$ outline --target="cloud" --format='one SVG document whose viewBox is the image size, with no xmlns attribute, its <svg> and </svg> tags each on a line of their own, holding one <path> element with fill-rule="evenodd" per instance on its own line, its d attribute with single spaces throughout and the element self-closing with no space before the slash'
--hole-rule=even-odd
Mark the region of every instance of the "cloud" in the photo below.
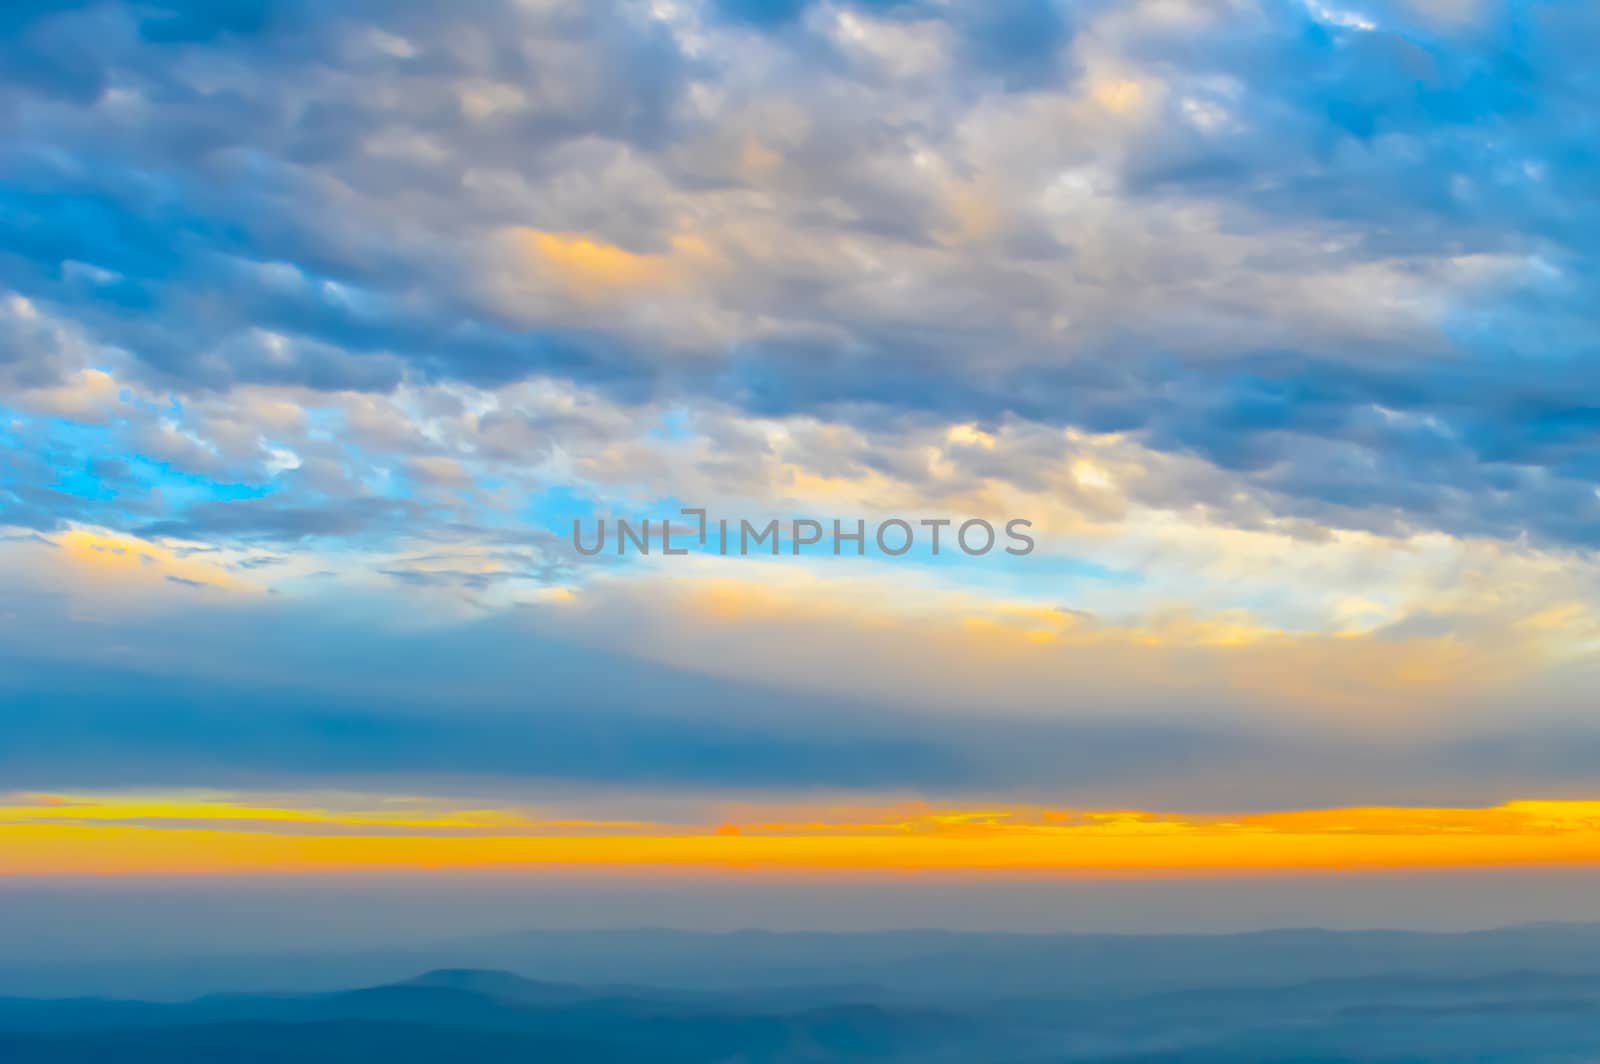
<svg viewBox="0 0 1600 1064">
<path fill-rule="evenodd" d="M 692 393 L 755 413 L 877 420 L 907 414 L 989 422 L 1005 417 L 1136 435 L 1160 452 L 1193 454 L 1272 486 L 1285 506 L 1320 518 L 1354 500 L 1429 528 L 1588 543 L 1596 515 L 1584 412 L 1587 228 L 1559 220 L 1575 200 L 1583 92 L 1557 20 L 1529 21 L 1516 56 L 1443 28 L 1439 12 L 1389 4 L 1359 25 L 1320 14 L 1151 4 L 1085 9 L 1068 22 L 1056 6 L 1028 2 L 957 14 L 917 3 L 684 9 L 662 18 L 570 6 L 485 8 L 470 25 L 441 11 L 358 7 L 335 19 L 308 8 L 99 7 L 30 14 L 14 32 L 82 35 L 104 22 L 90 65 L 119 72 L 121 88 L 79 103 L 48 96 L 18 143 L 4 279 L 20 296 L 127 358 L 119 378 L 192 394 L 256 383 L 390 393 L 408 379 L 451 379 L 479 386 L 549 376 L 581 381 L 622 399 Z M 939 68 L 931 94 L 819 46 L 842 19 L 856 36 L 948 32 L 969 54 Z M 1474 131 L 1485 122 L 1501 131 L 1493 149 Z"/>
<path fill-rule="evenodd" d="M 228 771 L 729 787 L 1135 787 L 1193 799 L 1247 770 L 1263 802 L 1311 788 L 1504 788 L 1542 771 L 1582 780 L 1568 753 L 1590 741 L 1568 716 L 1593 660 L 1600 477 L 1592 142 L 1591 11 L 1481 2 L 1338 5 L 804 3 L 394 5 L 163 3 L 10 4 L 0 24 L 0 518 L 19 538 L 0 549 L 9 590 L 39 618 L 15 634 L 8 771 L 40 779 L 203 778 L 225 748 Z M 670 513 L 686 503 L 750 517 L 975 515 L 1034 519 L 1042 547 L 1031 571 L 909 558 L 896 570 L 657 568 L 563 549 L 573 518 Z M 1319 762 L 1333 749 L 1366 766 L 1343 784 Z M 398 622 L 425 618 L 456 665 Z M 1535 706 L 1526 747 L 1505 721 Z M 1482 766 L 1520 749 L 1504 779 Z"/>
<path fill-rule="evenodd" d="M 9 543 L 1 673 L 9 712 L 0 717 L 5 777 L 19 787 L 242 786 L 405 790 L 411 793 L 558 793 L 584 789 L 778 795 L 812 791 L 1033 796 L 1121 803 L 1160 800 L 1188 809 L 1224 800 L 1271 807 L 1294 801 L 1426 801 L 1451 792 L 1493 802 L 1550 779 L 1588 779 L 1570 752 L 1594 741 L 1581 713 L 1597 638 L 1591 614 L 1578 602 L 1475 616 L 1465 607 L 1338 635 L 1275 630 L 1240 610 L 1211 615 L 1167 612 L 1130 620 L 1006 599 L 886 572 L 879 578 L 780 570 L 610 575 L 569 584 L 528 557 L 491 552 L 396 556 L 322 577 L 328 559 L 78 536 L 53 547 L 33 538 Z M 1496 750 L 1509 758 L 1491 772 L 1482 765 Z"/>
</svg>

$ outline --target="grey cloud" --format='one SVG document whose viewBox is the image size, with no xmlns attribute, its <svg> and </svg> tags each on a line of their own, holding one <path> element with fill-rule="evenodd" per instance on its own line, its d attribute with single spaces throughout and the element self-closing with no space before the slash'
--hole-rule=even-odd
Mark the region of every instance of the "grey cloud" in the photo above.
<svg viewBox="0 0 1600 1064">
<path fill-rule="evenodd" d="M 492 387 L 535 378 L 576 380 L 621 401 L 726 404 L 750 414 L 828 416 L 869 431 L 923 416 L 1127 432 L 1166 454 L 1195 456 L 1243 478 L 1288 515 L 1368 528 L 1421 528 L 1594 543 L 1600 391 L 1592 351 L 1596 233 L 1589 121 L 1597 93 L 1580 43 L 1598 30 L 1591 12 L 1485 4 L 1481 28 L 1443 27 L 1402 4 L 1372 5 L 1370 31 L 1333 25 L 1289 4 L 1250 11 L 1197 3 L 1179 26 L 1135 6 L 1020 3 L 953 12 L 917 3 L 848 6 L 900 28 L 947 17 L 951 64 L 920 83 L 843 59 L 821 41 L 818 5 L 741 3 L 688 9 L 689 30 L 605 4 L 536 12 L 505 3 L 463 10 L 426 4 L 23 5 L 6 16 L 7 57 L 33 54 L 1 86 L 0 281 L 132 359 L 129 370 L 150 386 L 220 396 L 251 382 L 390 395 L 406 380 Z M 659 296 L 586 311 L 558 293 L 525 305 L 493 296 L 516 264 L 481 253 L 508 226 L 587 235 L 636 256 L 667 255 L 684 233 L 706 242 L 719 269 Z M 616 432 L 581 415 L 540 422 L 497 411 L 482 424 L 485 451 L 506 459 Z M 0 346 L 0 373 L 11 388 L 59 376 L 58 359 L 31 337 Z M 223 513 L 292 514 L 299 502 L 218 509 L 188 521 L 225 533 Z M 1134 82 L 1124 114 L 1095 100 L 1105 78 Z M 350 455 L 306 454 L 327 485 Z M 900 471 L 885 450 L 849 459 Z M 273 517 L 285 535 L 310 517 Z"/>
<path fill-rule="evenodd" d="M 1094 696 L 1066 690 L 1072 710 L 1042 717 L 996 701 L 955 712 L 914 712 L 873 700 L 824 696 L 649 663 L 623 647 L 599 648 L 564 637 L 558 618 L 533 610 L 467 623 L 444 621 L 410 633 L 337 614 L 282 599 L 231 607 L 208 595 L 187 602 L 183 613 L 124 622 L 76 617 L 63 597 L 11 588 L 6 600 L 26 612 L 0 618 L 7 634 L 0 657 L 0 769 L 10 787 L 360 787 L 421 792 L 586 784 L 709 795 L 816 790 L 957 796 L 963 793 L 1199 809 L 1280 807 L 1349 800 L 1494 802 L 1552 771 L 1569 780 L 1587 779 L 1577 752 L 1594 745 L 1593 729 L 1551 718 L 1521 724 L 1515 740 L 1467 727 L 1445 742 L 1399 744 L 1328 732 L 1267 731 L 1192 706 L 1157 716 L 1111 716 Z M 650 638 L 616 617 L 618 640 Z"/>
</svg>

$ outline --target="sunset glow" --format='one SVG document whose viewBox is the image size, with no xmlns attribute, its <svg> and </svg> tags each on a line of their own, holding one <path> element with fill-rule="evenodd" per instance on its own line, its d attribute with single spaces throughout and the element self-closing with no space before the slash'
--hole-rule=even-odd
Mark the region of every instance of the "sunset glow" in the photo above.
<svg viewBox="0 0 1600 1064">
<path fill-rule="evenodd" d="M 1385 869 L 1600 865 L 1600 802 L 1516 802 L 1484 809 L 1371 807 L 1205 816 L 1151 812 L 1015 808 L 972 810 L 911 806 L 782 810 L 787 820 L 752 819 L 696 824 L 544 818 L 523 811 L 474 809 L 413 800 L 327 808 L 247 803 L 226 797 L 188 798 L 16 795 L 0 808 L 0 873 L 9 876 L 272 873 L 421 869 L 539 868 L 552 866 L 667 867 L 755 871 L 960 873 L 987 871 L 1070 876 L 1207 874 L 1220 872 L 1369 871 Z"/>
<path fill-rule="evenodd" d="M 484 0 L 480 3 L 95 0 L 0 5 L 0 878 L 14 880 L 368 873 L 387 884 L 478 869 L 585 869 L 636 888 L 672 871 L 783 892 L 814 878 L 926 877 L 992 898 L 1016 880 L 1147 878 L 1199 897 L 1198 881 L 1299 879 L 1309 921 L 1355 877 L 1416 868 L 1460 884 L 1512 867 L 1547 883 L 1600 871 L 1600 215 L 1594 151 L 1600 6 L 1499 0 Z"/>
</svg>

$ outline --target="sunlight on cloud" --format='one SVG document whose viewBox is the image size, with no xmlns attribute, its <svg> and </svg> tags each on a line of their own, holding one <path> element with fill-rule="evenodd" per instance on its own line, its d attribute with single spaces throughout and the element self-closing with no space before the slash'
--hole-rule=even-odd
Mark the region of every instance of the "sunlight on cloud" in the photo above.
<svg viewBox="0 0 1600 1064">
<path fill-rule="evenodd" d="M 869 694 L 926 708 L 1075 715 L 1152 699 L 1158 704 L 1188 702 L 1187 716 L 1202 717 L 1224 704 L 1281 724 L 1314 721 L 1341 729 L 1430 730 L 1446 726 L 1453 707 L 1508 690 L 1552 663 L 1592 655 L 1596 628 L 1588 611 L 1537 612 L 1527 619 L 1462 616 L 1408 631 L 1403 624 L 1357 632 L 1289 630 L 1264 623 L 1246 610 L 1200 612 L 1182 604 L 1102 616 L 1046 598 L 1007 599 L 931 578 L 919 580 L 888 571 L 849 578 L 791 565 L 782 572 L 731 563 L 594 585 L 580 596 L 566 631 L 576 636 L 602 640 L 618 616 L 648 617 L 658 636 L 638 651 L 650 657 L 722 675 L 780 681 L 801 689 L 842 696 Z"/>
<path fill-rule="evenodd" d="M 146 591 L 166 583 L 231 592 L 244 592 L 261 590 L 208 556 L 213 551 L 201 545 L 189 543 L 162 544 L 104 530 L 70 529 L 49 540 L 58 547 L 72 569 L 83 575 L 77 582 L 86 591 L 91 587 L 98 591 L 139 589 Z"/>
<path fill-rule="evenodd" d="M 718 268 L 718 256 L 702 237 L 684 232 L 671 237 L 669 250 L 658 253 L 634 252 L 582 234 L 553 233 L 519 228 L 508 233 L 506 238 L 517 248 L 532 277 L 564 295 L 594 306 L 663 295 L 678 287 L 688 287 Z"/>
</svg>

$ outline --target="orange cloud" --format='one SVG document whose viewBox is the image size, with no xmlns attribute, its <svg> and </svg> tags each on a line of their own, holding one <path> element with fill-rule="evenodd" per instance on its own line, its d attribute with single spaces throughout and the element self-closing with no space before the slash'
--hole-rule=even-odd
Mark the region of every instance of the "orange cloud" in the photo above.
<svg viewBox="0 0 1600 1064">
<path fill-rule="evenodd" d="M 655 290 L 668 289 L 703 273 L 716 257 L 703 238 L 690 234 L 675 235 L 666 251 L 659 253 L 639 253 L 580 234 L 566 234 L 519 228 L 511 234 L 529 265 L 558 284 L 567 294 L 590 302 Z"/>
<path fill-rule="evenodd" d="M 64 557 L 76 568 L 93 574 L 97 581 L 113 581 L 141 584 L 157 583 L 169 579 L 192 585 L 233 591 L 250 590 L 249 585 L 198 553 L 109 531 L 80 528 L 64 532 L 54 538 Z"/>
</svg>

